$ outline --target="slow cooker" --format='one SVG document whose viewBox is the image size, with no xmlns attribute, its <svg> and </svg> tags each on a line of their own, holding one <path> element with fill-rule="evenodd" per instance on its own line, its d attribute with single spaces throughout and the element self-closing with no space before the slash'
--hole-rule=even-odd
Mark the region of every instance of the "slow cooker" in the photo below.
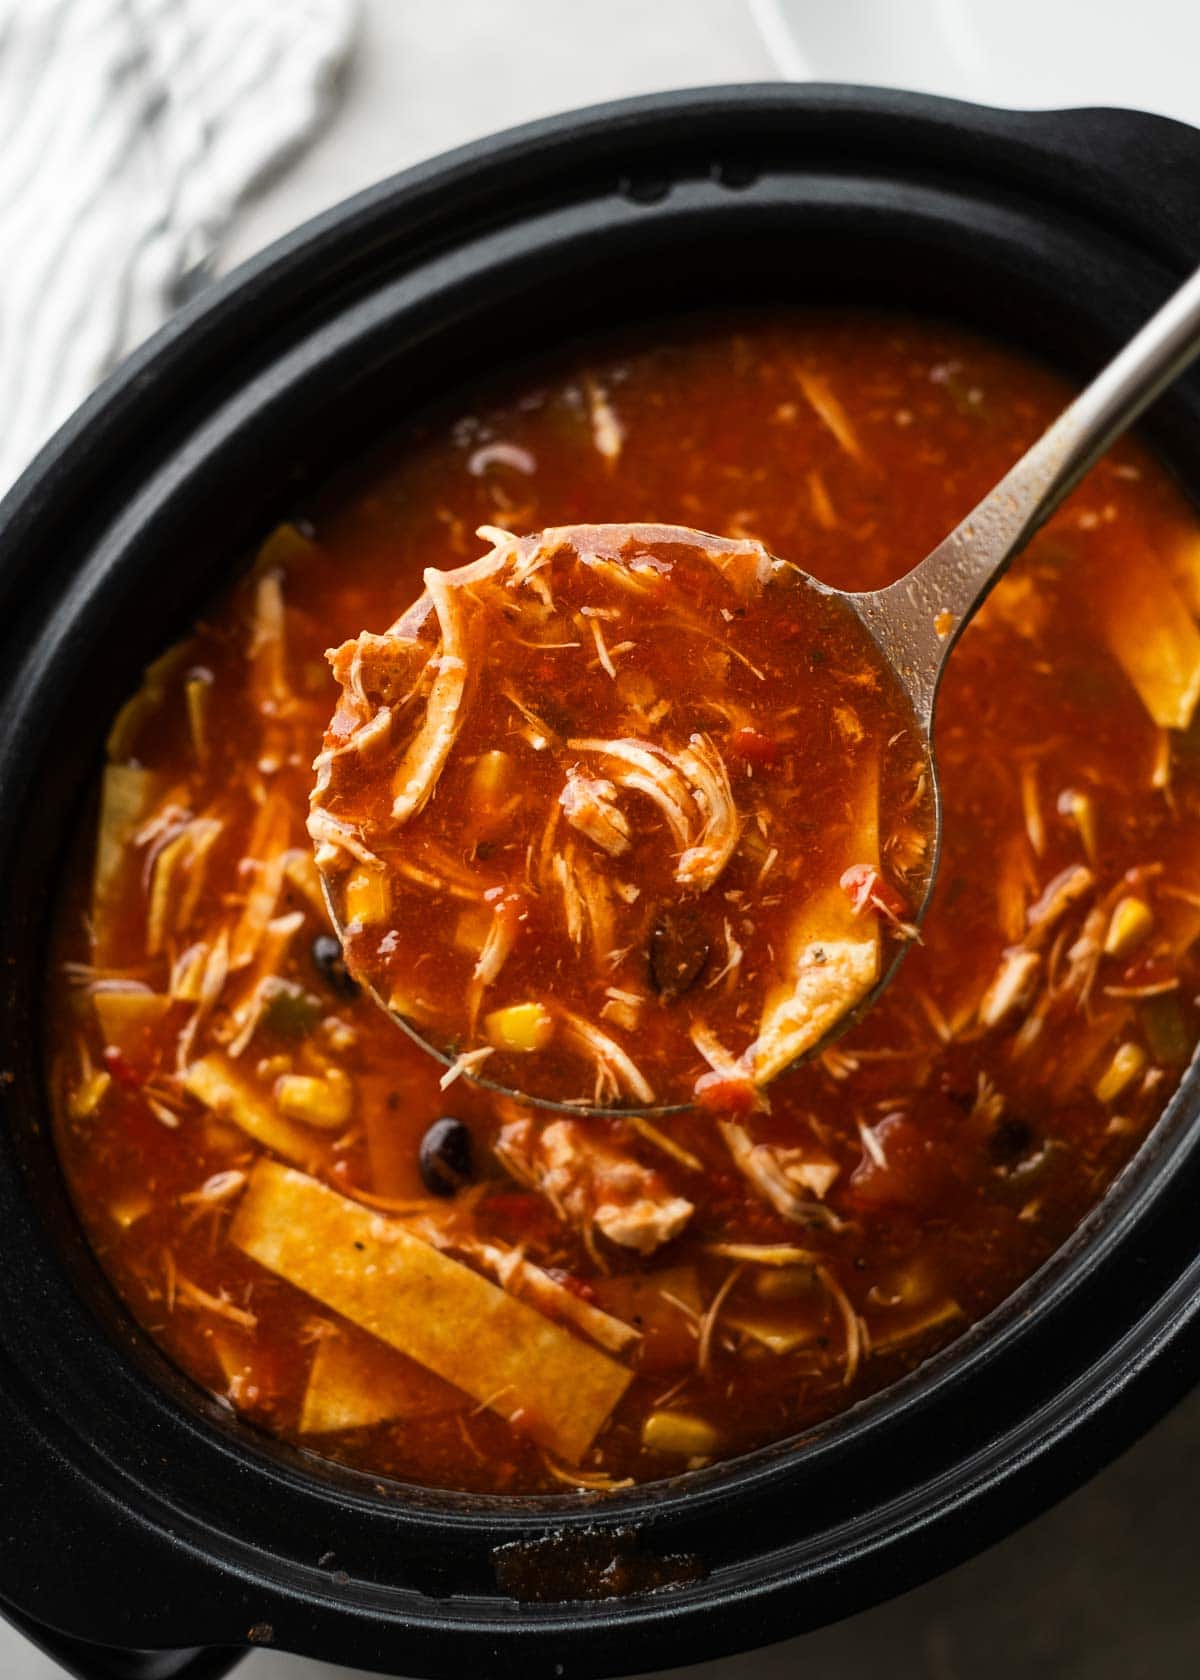
<svg viewBox="0 0 1200 1680">
<path fill-rule="evenodd" d="M 1128 110 L 1009 113 L 910 95 L 834 86 L 760 85 L 649 97 L 559 117 L 463 149 L 385 182 L 312 222 L 204 294 L 118 370 L 51 442 L 0 507 L 4 735 L 0 747 L 0 1609 L 83 1680 L 215 1678 L 260 1644 L 399 1675 L 581 1677 L 645 1670 L 747 1648 L 839 1618 L 947 1568 L 1063 1495 L 1162 1413 L 1197 1377 L 1200 1279 L 1194 1212 L 1200 1193 L 1200 1079 L 1191 1071 L 1152 1137 L 1082 1228 L 1023 1289 L 909 1378 L 811 1433 L 732 1462 L 614 1495 L 486 1499 L 379 1482 L 267 1440 L 174 1372 L 116 1301 L 84 1243 L 54 1158 L 43 1088 L 40 1035 L 46 939 L 63 858 L 88 811 L 107 721 L 148 660 L 179 633 L 296 497 L 421 403 L 536 351 L 620 324 L 710 305 L 861 300 L 955 317 L 1084 377 L 1200 262 L 1200 133 Z M 1200 488 L 1200 380 L 1193 374 L 1160 403 L 1146 430 L 1185 484 Z"/>
</svg>

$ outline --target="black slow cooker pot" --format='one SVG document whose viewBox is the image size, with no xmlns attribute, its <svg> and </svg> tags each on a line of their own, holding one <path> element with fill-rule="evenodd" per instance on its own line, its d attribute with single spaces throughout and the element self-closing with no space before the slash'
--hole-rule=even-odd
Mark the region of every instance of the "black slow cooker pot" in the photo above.
<svg viewBox="0 0 1200 1680">
<path fill-rule="evenodd" d="M 870 89 L 765 85 L 646 98 L 555 119 L 467 148 L 380 185 L 310 224 L 204 295 L 118 371 L 43 452 L 0 509 L 4 740 L 0 745 L 0 1102 L 0 1608 L 86 1680 L 217 1676 L 255 1642 L 402 1675 L 595 1676 L 650 1669 L 749 1647 L 836 1619 L 948 1567 L 1055 1500 L 1122 1447 L 1196 1380 L 1200 1086 L 1193 1072 L 1137 1159 L 1086 1225 L 1018 1295 L 910 1378 L 810 1434 L 734 1462 L 614 1496 L 485 1500 L 381 1483 L 278 1445 L 241 1425 L 167 1365 L 114 1299 L 83 1243 L 55 1163 L 41 1083 L 40 1018 L 46 933 L 65 850 L 86 811 L 107 720 L 148 659 L 185 628 L 231 567 L 309 486 L 431 395 L 568 337 L 711 303 L 855 299 L 952 315 L 1084 375 L 1112 352 L 1200 259 L 1200 134 L 1169 121 L 1117 110 L 1021 115 Z M 1185 482 L 1200 488 L 1200 383 L 1194 376 L 1160 404 L 1149 431 Z"/>
</svg>

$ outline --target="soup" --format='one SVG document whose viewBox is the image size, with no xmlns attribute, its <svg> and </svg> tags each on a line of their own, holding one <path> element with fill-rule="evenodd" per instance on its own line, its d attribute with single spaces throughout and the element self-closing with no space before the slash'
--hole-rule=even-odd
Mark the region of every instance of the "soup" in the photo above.
<svg viewBox="0 0 1200 1680">
<path fill-rule="evenodd" d="M 324 651 L 392 620 L 421 593 L 423 571 L 474 561 L 480 524 L 519 534 L 587 520 L 669 520 L 763 546 L 837 587 L 880 587 L 930 549 L 1043 428 L 1069 394 L 1049 372 L 952 327 L 884 315 L 826 312 L 695 322 L 588 349 L 419 421 L 268 540 L 252 567 L 182 645 L 164 653 L 112 727 L 96 844 L 80 852 L 66 888 L 47 992 L 49 1070 L 59 1151 L 79 1216 L 114 1287 L 166 1354 L 243 1417 L 286 1440 L 378 1475 L 481 1491 L 602 1490 L 673 1473 L 800 1433 L 909 1371 L 1026 1279 L 1093 1206 L 1161 1112 L 1195 1046 L 1200 884 L 1200 734 L 1191 724 L 1200 682 L 1200 530 L 1180 490 L 1136 442 L 1119 444 L 1019 559 L 953 655 L 937 733 L 945 803 L 944 849 L 933 906 L 897 980 L 849 1035 L 771 1085 L 769 1112 L 617 1117 L 540 1112 L 455 1077 L 398 1031 L 343 965 L 305 828 L 313 764 L 337 696 Z M 461 978 L 460 901 L 430 890 L 421 938 Z M 729 952 L 723 932 L 695 986 L 719 993 Z M 888 883 L 917 865 L 889 822 Z M 735 901 L 730 935 L 745 950 L 754 937 Z M 556 699 L 549 674 L 528 704 Z"/>
<path fill-rule="evenodd" d="M 352 970 L 452 1066 L 443 1087 L 462 1069 L 530 1097 L 607 1107 L 697 1101 L 719 1113 L 764 1109 L 763 1085 L 822 1042 L 869 994 L 881 971 L 881 949 L 916 933 L 902 915 L 924 897 L 931 845 L 927 759 L 905 694 L 849 606 L 752 542 L 725 541 L 673 527 L 606 525 L 559 529 L 522 540 L 494 531 L 492 552 L 460 569 L 428 572 L 426 593 L 383 635 L 368 630 L 330 655 L 342 692 L 320 756 L 308 826 Z"/>
</svg>

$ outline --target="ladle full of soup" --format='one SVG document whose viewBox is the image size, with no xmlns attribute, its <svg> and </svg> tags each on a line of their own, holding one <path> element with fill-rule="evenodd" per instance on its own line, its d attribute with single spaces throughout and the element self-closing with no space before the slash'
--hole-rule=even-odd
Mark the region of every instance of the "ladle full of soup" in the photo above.
<svg viewBox="0 0 1200 1680">
<path fill-rule="evenodd" d="M 838 593 L 751 541 L 658 524 L 562 526 L 523 537 L 484 527 L 490 553 L 453 571 L 426 570 L 424 595 L 384 633 L 364 632 L 330 654 L 342 694 L 319 757 L 308 828 L 349 967 L 396 1019 L 460 1074 L 541 1103 L 615 1110 L 668 1108 L 691 1101 L 731 1115 L 765 1107 L 764 1089 L 783 1070 L 826 1044 L 872 1001 L 917 933 L 938 861 L 940 806 L 931 727 L 941 672 L 957 637 L 1015 554 L 1113 440 L 1200 349 L 1200 274 L 1190 279 L 941 544 L 899 582 L 873 594 Z M 840 417 L 818 387 L 810 395 L 836 432 Z"/>
<path fill-rule="evenodd" d="M 364 633 L 331 653 L 342 695 L 320 756 L 308 827 L 351 972 L 449 1067 L 546 1103 L 661 1108 L 688 1102 L 748 1112 L 774 1075 L 827 1039 L 868 999 L 915 929 L 931 873 L 934 797 L 925 742 L 906 693 L 845 598 L 769 554 L 760 543 L 656 525 L 558 527 L 526 538 L 484 529 L 491 552 L 456 571 L 427 570 L 424 595 L 383 634 Z"/>
</svg>

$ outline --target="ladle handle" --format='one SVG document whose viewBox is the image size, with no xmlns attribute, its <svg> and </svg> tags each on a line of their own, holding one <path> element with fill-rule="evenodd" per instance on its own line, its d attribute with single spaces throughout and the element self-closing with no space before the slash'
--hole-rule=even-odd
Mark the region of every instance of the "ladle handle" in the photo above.
<svg viewBox="0 0 1200 1680">
<path fill-rule="evenodd" d="M 967 516 L 919 565 L 888 588 L 855 597 L 860 611 L 889 660 L 904 679 L 920 721 L 930 723 L 942 667 L 960 633 L 1013 558 L 1111 444 L 1200 353 L 1200 274 L 1198 270 L 1182 285 Z"/>
</svg>

